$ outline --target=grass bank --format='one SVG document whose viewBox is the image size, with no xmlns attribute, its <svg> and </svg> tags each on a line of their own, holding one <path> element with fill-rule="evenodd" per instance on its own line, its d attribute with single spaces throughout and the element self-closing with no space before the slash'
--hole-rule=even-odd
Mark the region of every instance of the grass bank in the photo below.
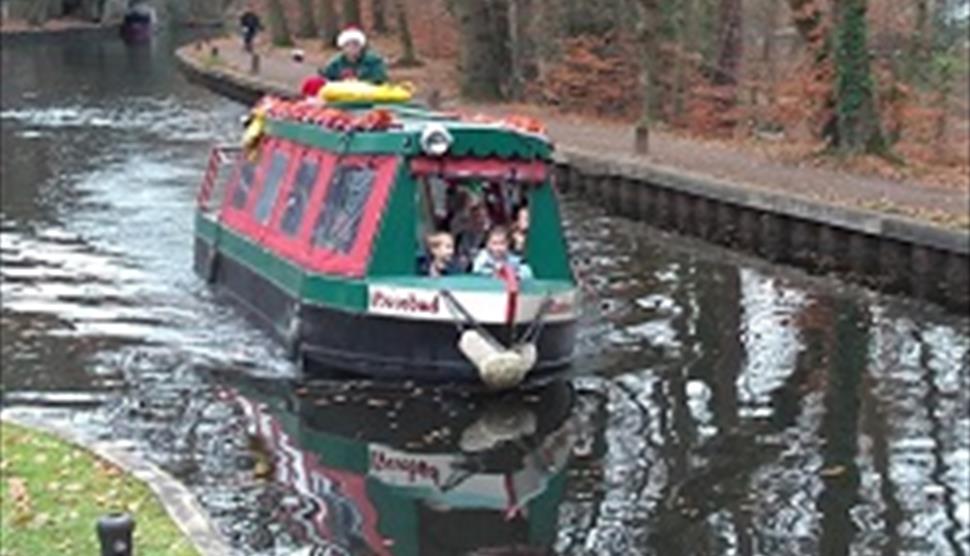
<svg viewBox="0 0 970 556">
<path fill-rule="evenodd" d="M 86 451 L 49 435 L 0 421 L 0 511 L 3 534 L 0 538 L 0 556 L 24 556 L 40 554 L 98 554 L 99 550 L 94 525 L 100 516 L 112 512 L 130 512 L 136 519 L 134 547 L 137 554 L 146 555 L 186 556 L 198 554 L 191 544 L 179 531 L 148 487 L 115 467 Z"/>
</svg>

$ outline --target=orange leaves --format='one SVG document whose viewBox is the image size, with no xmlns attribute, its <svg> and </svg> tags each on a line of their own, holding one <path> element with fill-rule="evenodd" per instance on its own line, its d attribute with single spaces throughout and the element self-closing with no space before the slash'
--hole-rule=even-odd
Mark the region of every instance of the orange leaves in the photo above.
<svg viewBox="0 0 970 556">
<path fill-rule="evenodd" d="M 550 66 L 539 83 L 535 84 L 532 94 L 544 102 L 569 110 L 605 116 L 622 117 L 635 117 L 638 113 L 641 94 L 641 89 L 638 78 L 639 70 L 635 46 L 631 40 L 615 32 L 602 36 L 587 35 L 566 39 L 562 43 L 563 54 L 556 63 Z"/>
</svg>

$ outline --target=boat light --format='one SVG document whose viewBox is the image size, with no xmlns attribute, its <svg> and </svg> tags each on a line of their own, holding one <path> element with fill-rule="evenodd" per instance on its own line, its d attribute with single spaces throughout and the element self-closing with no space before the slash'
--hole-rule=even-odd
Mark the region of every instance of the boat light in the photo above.
<svg viewBox="0 0 970 556">
<path fill-rule="evenodd" d="M 434 123 L 426 126 L 422 132 L 420 142 L 423 151 L 428 155 L 438 157 L 445 155 L 450 148 L 453 142 L 453 137 L 445 127 L 440 124 Z"/>
</svg>

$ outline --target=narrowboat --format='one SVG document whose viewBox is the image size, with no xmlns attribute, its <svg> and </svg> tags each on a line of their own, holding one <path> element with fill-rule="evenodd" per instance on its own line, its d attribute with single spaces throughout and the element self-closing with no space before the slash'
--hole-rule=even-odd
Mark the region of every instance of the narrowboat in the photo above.
<svg viewBox="0 0 970 556">
<path fill-rule="evenodd" d="M 214 147 L 199 193 L 195 224 L 195 267 L 198 273 L 234 300 L 283 343 L 289 355 L 308 373 L 317 365 L 377 378 L 475 383 L 497 390 L 554 376 L 573 360 L 579 302 L 550 168 L 553 146 L 537 122 L 518 117 L 496 120 L 436 112 L 408 102 L 352 99 L 344 102 L 267 98 L 260 101 L 250 114 L 242 147 Z M 522 230 L 522 256 L 532 273 L 522 280 L 505 266 L 498 276 L 462 272 L 432 278 L 419 272 L 428 232 L 460 222 L 468 225 L 456 233 L 472 238 L 484 224 L 511 224 L 517 210 L 527 213 L 529 225 Z M 461 219 L 473 210 L 478 217 Z"/>
<path fill-rule="evenodd" d="M 556 540 L 559 508 L 568 487 L 568 466 L 575 451 L 584 455 L 600 443 L 591 422 L 575 409 L 574 393 L 568 383 L 560 380 L 529 392 L 463 399 L 455 395 L 401 394 L 375 392 L 370 389 L 310 387 L 298 395 L 277 381 L 234 378 L 222 398 L 240 408 L 251 445 L 264 463 L 265 478 L 292 501 L 280 506 L 275 516 L 296 543 L 327 547 L 340 554 L 379 554 L 387 556 L 446 555 L 481 553 L 548 554 Z"/>
</svg>

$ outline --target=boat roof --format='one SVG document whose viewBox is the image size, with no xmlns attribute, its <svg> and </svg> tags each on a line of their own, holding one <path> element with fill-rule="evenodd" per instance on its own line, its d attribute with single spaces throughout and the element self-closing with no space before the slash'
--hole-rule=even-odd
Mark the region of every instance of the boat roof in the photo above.
<svg viewBox="0 0 970 556">
<path fill-rule="evenodd" d="M 321 124 L 271 116 L 267 118 L 267 134 L 326 150 L 349 154 L 397 154 L 405 156 L 421 155 L 420 136 L 429 124 L 437 124 L 447 129 L 453 139 L 448 157 L 500 158 L 550 161 L 554 147 L 546 135 L 525 130 L 520 126 L 510 125 L 509 120 L 480 118 L 466 119 L 456 114 L 436 111 L 415 103 L 386 103 L 355 102 L 351 103 L 328 103 L 326 108 L 339 110 L 352 118 L 361 118 L 377 110 L 388 111 L 393 118 L 394 124 L 391 128 L 377 131 L 360 130 L 349 131 L 327 127 Z"/>
</svg>

